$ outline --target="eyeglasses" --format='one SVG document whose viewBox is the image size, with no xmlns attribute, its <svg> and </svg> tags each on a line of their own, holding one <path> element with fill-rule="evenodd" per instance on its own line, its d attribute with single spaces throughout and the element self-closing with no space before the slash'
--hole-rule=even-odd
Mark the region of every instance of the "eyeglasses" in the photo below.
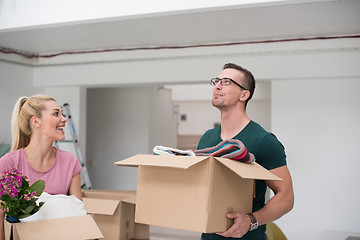
<svg viewBox="0 0 360 240">
<path fill-rule="evenodd" d="M 248 90 L 242 86 L 232 79 L 230 78 L 221 78 L 223 79 L 216 78 L 212 78 L 210 81 L 210 85 L 213 86 L 214 86 L 218 83 L 220 82 L 220 85 L 223 86 L 227 86 L 231 84 L 231 82 L 235 84 L 241 88 L 241 89 L 246 90 Z"/>
</svg>

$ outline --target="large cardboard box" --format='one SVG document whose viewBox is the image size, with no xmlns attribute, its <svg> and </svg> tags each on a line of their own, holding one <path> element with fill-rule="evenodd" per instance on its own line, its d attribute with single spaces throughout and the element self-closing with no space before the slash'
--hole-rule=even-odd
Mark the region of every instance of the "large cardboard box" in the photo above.
<svg viewBox="0 0 360 240">
<path fill-rule="evenodd" d="M 4 226 L 5 240 L 33 240 L 35 239 L 40 240 L 62 240 L 66 239 L 69 240 L 102 239 L 103 235 L 96 224 L 93 218 L 89 214 L 84 216 L 80 216 L 45 220 L 29 222 L 17 223 L 11 224 L 5 221 Z"/>
<path fill-rule="evenodd" d="M 140 223 L 206 233 L 217 232 L 224 232 L 233 223 L 226 218 L 226 213 L 236 211 L 251 212 L 254 192 L 254 179 L 271 180 L 282 180 L 256 163 L 247 164 L 229 159 L 204 156 L 191 157 L 164 155 L 147 155 L 139 154 L 124 160 L 114 163 L 119 166 L 138 166 L 138 176 L 135 221 Z"/>
<path fill-rule="evenodd" d="M 104 240 L 126 240 L 135 239 L 138 237 L 145 239 L 149 239 L 149 225 L 139 226 L 135 226 L 135 214 L 136 192 L 134 191 L 101 190 L 83 190 L 82 193 L 85 206 L 88 213 L 93 215 L 96 222 L 104 235 Z"/>
</svg>

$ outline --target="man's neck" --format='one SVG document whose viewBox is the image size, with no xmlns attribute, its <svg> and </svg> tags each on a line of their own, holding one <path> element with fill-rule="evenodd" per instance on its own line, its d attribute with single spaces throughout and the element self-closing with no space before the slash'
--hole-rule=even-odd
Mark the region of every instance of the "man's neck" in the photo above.
<svg viewBox="0 0 360 240">
<path fill-rule="evenodd" d="M 242 110 L 233 111 L 220 110 L 221 112 L 221 137 L 223 140 L 230 139 L 234 137 L 244 129 L 246 125 L 250 122 L 250 118 L 247 116 L 246 112 Z"/>
</svg>

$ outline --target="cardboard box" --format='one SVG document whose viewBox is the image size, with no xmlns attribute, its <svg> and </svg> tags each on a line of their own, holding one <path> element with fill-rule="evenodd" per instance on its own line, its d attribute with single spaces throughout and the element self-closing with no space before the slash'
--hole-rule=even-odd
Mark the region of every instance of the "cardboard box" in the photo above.
<svg viewBox="0 0 360 240">
<path fill-rule="evenodd" d="M 83 190 L 82 193 L 84 202 L 88 213 L 93 215 L 94 218 L 104 236 L 104 240 L 124 240 L 137 239 L 137 237 L 144 237 L 143 239 L 149 239 L 149 226 L 145 225 L 141 227 L 135 225 L 135 212 L 136 192 L 134 191 L 99 190 Z"/>
<path fill-rule="evenodd" d="M 4 223 L 5 240 L 31 240 L 35 239 L 40 240 L 61 240 L 65 239 L 70 240 L 101 239 L 104 237 L 101 232 L 97 226 L 93 218 L 89 214 L 84 216 L 80 216 L 54 219 L 37 221 L 29 222 L 17 223 L 11 224 L 6 221 Z"/>
<path fill-rule="evenodd" d="M 133 240 L 149 240 L 150 238 L 150 229 L 148 224 L 144 224 L 136 223 L 135 221 L 134 230 L 134 236 L 130 239 Z"/>
<path fill-rule="evenodd" d="M 119 166 L 138 166 L 138 177 L 135 221 L 140 223 L 206 233 L 223 232 L 231 226 L 232 222 L 226 218 L 226 213 L 236 211 L 251 212 L 254 189 L 254 179 L 271 180 L 282 180 L 256 163 L 247 164 L 229 159 L 209 157 L 192 157 L 165 155 L 145 155 L 139 154 L 124 160 L 114 163 Z"/>
</svg>

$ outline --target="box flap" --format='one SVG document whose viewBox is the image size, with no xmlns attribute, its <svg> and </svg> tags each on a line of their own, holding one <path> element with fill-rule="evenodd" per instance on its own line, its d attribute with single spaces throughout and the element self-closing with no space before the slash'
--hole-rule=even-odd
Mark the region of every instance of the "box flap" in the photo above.
<svg viewBox="0 0 360 240">
<path fill-rule="evenodd" d="M 130 196 L 129 197 L 122 200 L 122 202 L 126 202 L 132 204 L 136 204 L 136 195 L 135 194 Z"/>
<path fill-rule="evenodd" d="M 122 198 L 127 197 L 127 196 L 136 194 L 136 191 L 132 190 L 123 190 L 103 189 L 96 189 L 92 188 L 90 189 L 81 189 L 82 193 L 82 196 L 88 198 L 110 199 L 112 199 L 122 200 Z"/>
<path fill-rule="evenodd" d="M 255 162 L 251 163 L 244 163 L 237 161 L 225 158 L 214 158 L 230 169 L 238 175 L 243 178 L 249 179 L 266 180 L 283 180 L 274 174 L 270 172 L 266 169 L 260 165 Z"/>
<path fill-rule="evenodd" d="M 12 228 L 12 224 L 5 220 L 4 221 L 4 232 L 5 240 L 10 240 L 11 238 L 10 239 Z"/>
<path fill-rule="evenodd" d="M 83 198 L 83 201 L 85 205 L 87 212 L 91 214 L 92 214 L 113 215 L 115 212 L 120 202 L 119 200 L 102 199 L 90 198 Z"/>
<path fill-rule="evenodd" d="M 96 239 L 103 238 L 102 234 L 95 222 L 93 218 L 89 215 L 55 219 L 30 222 L 18 223 L 14 224 L 15 230 L 21 240 L 30 240 L 34 239 L 41 240 L 46 240 L 50 239 L 55 240 L 61 240 L 65 239 L 69 240 Z"/>
<path fill-rule="evenodd" d="M 184 156 L 162 155 L 139 154 L 137 154 L 139 155 L 136 155 L 121 161 L 115 162 L 115 165 L 122 166 L 148 166 L 169 167 L 186 169 L 204 160 L 209 158 L 209 156 Z"/>
</svg>

